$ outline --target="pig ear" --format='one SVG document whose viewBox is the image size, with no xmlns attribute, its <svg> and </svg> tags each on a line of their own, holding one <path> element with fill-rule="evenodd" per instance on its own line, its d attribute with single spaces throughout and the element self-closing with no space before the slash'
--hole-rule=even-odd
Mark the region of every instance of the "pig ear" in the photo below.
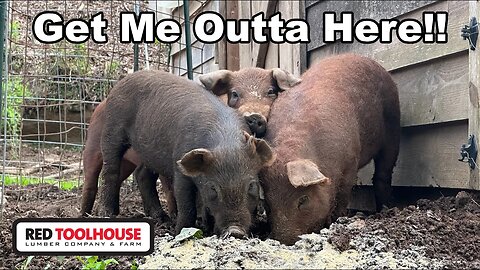
<svg viewBox="0 0 480 270">
<path fill-rule="evenodd" d="M 306 159 L 301 159 L 293 161 L 287 163 L 287 172 L 288 178 L 291 184 L 296 188 L 302 186 L 308 186 L 317 184 L 324 185 L 331 185 L 331 180 L 321 173 L 318 168 L 317 165 L 310 160 Z"/>
<path fill-rule="evenodd" d="M 252 143 L 252 142 L 254 138 L 254 137 L 247 132 L 245 131 L 243 131 L 243 135 L 245 139 L 248 144 Z"/>
<path fill-rule="evenodd" d="M 276 82 L 280 90 L 280 91 L 284 91 L 288 90 L 292 87 L 301 82 L 301 79 L 282 69 L 278 68 L 274 68 L 273 70 L 272 68 L 272 75 Z"/>
<path fill-rule="evenodd" d="M 206 89 L 212 91 L 215 95 L 220 96 L 225 94 L 229 91 L 228 90 L 233 72 L 232 72 L 228 70 L 220 70 L 212 72 L 202 75 L 199 76 L 199 81 L 203 84 Z"/>
<path fill-rule="evenodd" d="M 207 171 L 207 170 L 214 160 L 213 154 L 209 150 L 201 148 L 199 148 L 190 151 L 183 156 L 182 159 L 177 161 L 177 166 L 178 164 L 179 169 L 184 175 L 193 177 L 198 175 Z"/>
<path fill-rule="evenodd" d="M 253 139 L 255 140 L 256 148 L 256 152 L 260 158 L 262 162 L 263 166 L 267 167 L 272 165 L 275 161 L 276 160 L 276 156 L 275 154 L 271 148 L 264 139 Z"/>
<path fill-rule="evenodd" d="M 244 131 L 244 136 L 246 140 L 248 146 L 251 152 L 250 153 L 259 157 L 261 161 L 261 163 L 263 167 L 267 167 L 272 165 L 276 159 L 276 155 L 275 154 L 271 148 L 267 143 L 266 141 L 262 139 L 258 139 Z"/>
</svg>

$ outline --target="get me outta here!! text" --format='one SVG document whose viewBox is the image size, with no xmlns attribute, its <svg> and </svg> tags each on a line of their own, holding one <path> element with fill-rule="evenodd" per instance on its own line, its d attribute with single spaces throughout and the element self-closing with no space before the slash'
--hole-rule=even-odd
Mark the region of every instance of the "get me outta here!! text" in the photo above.
<svg viewBox="0 0 480 270">
<path fill-rule="evenodd" d="M 197 39 L 205 43 L 216 43 L 224 37 L 231 43 L 248 43 L 252 41 L 262 43 L 270 41 L 274 43 L 306 43 L 310 41 L 308 24 L 303 19 L 293 19 L 286 21 L 281 18 L 281 14 L 277 12 L 268 19 L 265 19 L 265 15 L 262 11 L 249 19 L 231 20 L 223 18 L 218 12 L 203 12 L 196 17 L 193 23 L 193 33 Z M 88 22 L 81 19 L 72 19 L 65 23 L 64 19 L 59 13 L 52 11 L 47 11 L 37 14 L 33 21 L 32 30 L 36 39 L 47 44 L 59 42 L 64 39 L 72 43 L 84 43 L 90 38 L 97 43 L 105 43 L 109 41 L 105 31 L 108 26 L 108 21 L 104 19 L 103 12 L 92 15 Z M 153 43 L 156 39 L 164 43 L 172 43 L 178 41 L 182 33 L 180 23 L 172 19 L 164 19 L 155 23 L 155 12 L 141 12 L 138 16 L 132 12 L 120 12 L 120 43 Z M 264 30 L 268 28 L 267 35 Z"/>
</svg>

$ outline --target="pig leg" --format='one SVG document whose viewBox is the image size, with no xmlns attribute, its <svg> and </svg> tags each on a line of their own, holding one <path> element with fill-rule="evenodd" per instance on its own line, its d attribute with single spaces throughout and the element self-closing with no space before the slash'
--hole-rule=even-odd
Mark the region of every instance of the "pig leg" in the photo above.
<svg viewBox="0 0 480 270">
<path fill-rule="evenodd" d="M 353 171 L 344 172 L 343 177 L 340 182 L 341 184 L 338 188 L 336 196 L 336 206 L 333 212 L 333 218 L 332 222 L 339 217 L 343 216 L 347 216 L 348 212 L 347 209 L 351 196 L 351 192 L 356 180 L 356 176 L 357 172 Z M 356 167 L 351 168 L 357 168 Z"/>
<path fill-rule="evenodd" d="M 174 194 L 173 183 L 172 179 L 166 177 L 160 176 L 161 186 L 162 186 L 162 190 L 165 194 L 168 211 L 169 216 L 173 219 L 175 219 L 177 215 L 177 206 Z"/>
<path fill-rule="evenodd" d="M 153 172 L 146 167 L 142 165 L 137 168 L 134 173 L 134 177 L 139 187 L 144 207 L 144 211 L 146 215 L 159 220 L 163 222 L 168 221 L 168 217 L 162 208 L 160 202 L 156 188 L 156 182 L 159 176 L 159 175 Z"/>
<path fill-rule="evenodd" d="M 103 160 L 100 149 L 93 154 L 86 154 L 84 160 L 84 165 L 85 179 L 82 192 L 81 215 L 84 216 L 91 214 L 98 188 L 98 181 L 103 165 Z M 131 175 L 134 170 L 136 165 L 124 159 L 123 158 L 121 165 L 121 170 L 119 178 L 120 184 L 127 178 Z"/>
<path fill-rule="evenodd" d="M 91 214 L 98 188 L 98 180 L 100 173 L 102 169 L 103 161 L 101 152 L 99 148 L 95 149 L 95 150 L 88 147 L 88 140 L 84 155 L 83 165 L 84 169 L 85 179 L 82 192 L 81 213 L 82 217 Z"/>
<path fill-rule="evenodd" d="M 382 207 L 388 204 L 390 200 L 391 194 L 391 184 L 393 169 L 395 165 L 397 159 L 399 148 L 397 143 L 392 143 L 385 146 L 374 159 L 375 165 L 375 169 L 373 179 L 373 184 L 377 211 L 381 211 Z"/>
<path fill-rule="evenodd" d="M 104 180 L 101 189 L 102 198 L 101 202 L 99 215 L 104 216 L 115 216 L 119 214 L 119 196 L 121 183 L 124 179 L 120 179 L 120 170 L 121 160 L 128 147 L 129 146 L 125 143 L 126 137 L 122 131 L 118 127 L 110 129 L 105 126 L 102 142 L 102 152 L 104 159 L 104 163 L 103 167 L 104 171 Z"/>
<path fill-rule="evenodd" d="M 178 209 L 175 231 L 176 234 L 180 233 L 182 228 L 195 226 L 197 214 L 196 211 L 196 188 L 194 184 L 191 179 L 176 172 L 174 183 L 174 194 L 176 199 L 177 205 L 177 211 Z"/>
</svg>

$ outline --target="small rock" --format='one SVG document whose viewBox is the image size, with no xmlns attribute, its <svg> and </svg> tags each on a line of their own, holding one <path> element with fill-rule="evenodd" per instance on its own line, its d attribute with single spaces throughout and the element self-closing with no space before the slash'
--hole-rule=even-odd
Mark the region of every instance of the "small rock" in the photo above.
<svg viewBox="0 0 480 270">
<path fill-rule="evenodd" d="M 363 219 L 359 219 L 347 225 L 347 228 L 350 229 L 361 229 L 365 227 L 365 221 Z"/>
<path fill-rule="evenodd" d="M 360 219 L 365 219 L 366 217 L 365 213 L 364 213 L 360 211 L 356 212 L 356 213 L 354 217 Z"/>
<path fill-rule="evenodd" d="M 4 210 L 6 209 L 7 201 L 6 194 L 5 197 L 2 191 L 2 189 L 0 186 L 0 204 L 1 203 L 2 197 L 3 195 L 3 206 L 4 206 L 3 208 L 1 204 L 0 205 L 0 207 Z"/>
<path fill-rule="evenodd" d="M 343 224 L 349 223 L 348 222 L 348 218 L 346 217 L 339 217 L 336 221 L 336 223 Z"/>
<path fill-rule="evenodd" d="M 405 208 L 411 211 L 415 211 L 416 210 L 416 206 L 412 205 L 410 205 Z"/>
<path fill-rule="evenodd" d="M 384 243 L 380 242 L 376 242 L 374 245 L 374 247 L 373 247 L 375 251 L 379 253 L 385 251 L 386 249 L 386 245 Z"/>
<path fill-rule="evenodd" d="M 456 195 L 455 200 L 455 207 L 458 209 L 462 208 L 467 204 L 470 199 L 470 196 L 465 191 L 461 191 Z"/>
</svg>

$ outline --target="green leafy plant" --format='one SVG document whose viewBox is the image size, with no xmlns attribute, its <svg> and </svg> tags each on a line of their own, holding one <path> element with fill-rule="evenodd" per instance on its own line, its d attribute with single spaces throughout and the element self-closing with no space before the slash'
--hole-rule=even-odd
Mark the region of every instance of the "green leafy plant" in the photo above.
<svg viewBox="0 0 480 270">
<path fill-rule="evenodd" d="M 44 184 L 58 185 L 61 190 L 65 190 L 69 191 L 73 189 L 78 187 L 78 181 L 74 179 L 68 179 L 60 181 L 52 179 L 43 179 L 39 177 L 33 177 L 17 176 L 5 175 L 5 185 L 19 185 L 24 186 L 43 183 Z"/>
<path fill-rule="evenodd" d="M 22 83 L 21 78 L 17 77 L 12 77 L 8 82 L 3 84 L 3 88 L 7 97 L 7 103 L 3 104 L 2 113 L 3 116 L 0 123 L 2 128 L 2 133 L 3 133 L 5 122 L 6 121 L 7 128 L 6 129 L 7 135 L 12 135 L 13 138 L 16 139 L 20 132 L 20 128 L 22 117 L 22 109 L 23 97 L 28 97 L 31 95 L 28 87 Z"/>
<path fill-rule="evenodd" d="M 138 260 L 133 260 L 130 267 L 131 270 L 138 270 L 139 265 L 137 261 Z"/>
<path fill-rule="evenodd" d="M 79 256 L 76 257 L 83 265 L 82 269 L 87 270 L 91 270 L 89 269 L 96 270 L 105 270 L 107 266 L 114 264 L 119 264 L 117 263 L 119 262 L 112 258 L 105 260 L 99 260 L 98 256 L 90 256 L 83 258 Z"/>
<path fill-rule="evenodd" d="M 11 38 L 15 41 L 17 41 L 20 37 L 20 22 L 18 21 L 12 21 L 10 25 Z"/>
<path fill-rule="evenodd" d="M 203 238 L 203 231 L 197 228 L 182 228 L 181 232 L 176 236 L 174 240 L 178 242 L 193 238 L 194 239 L 199 239 Z"/>
<path fill-rule="evenodd" d="M 34 257 L 35 256 L 29 256 L 23 261 L 22 262 L 20 266 L 17 266 L 17 269 L 24 270 L 28 269 L 28 267 Z"/>
<path fill-rule="evenodd" d="M 106 65 L 105 76 L 108 78 L 114 78 L 116 79 L 119 75 L 120 67 L 120 63 L 117 61 L 113 60 L 113 61 L 106 63 Z"/>
</svg>

